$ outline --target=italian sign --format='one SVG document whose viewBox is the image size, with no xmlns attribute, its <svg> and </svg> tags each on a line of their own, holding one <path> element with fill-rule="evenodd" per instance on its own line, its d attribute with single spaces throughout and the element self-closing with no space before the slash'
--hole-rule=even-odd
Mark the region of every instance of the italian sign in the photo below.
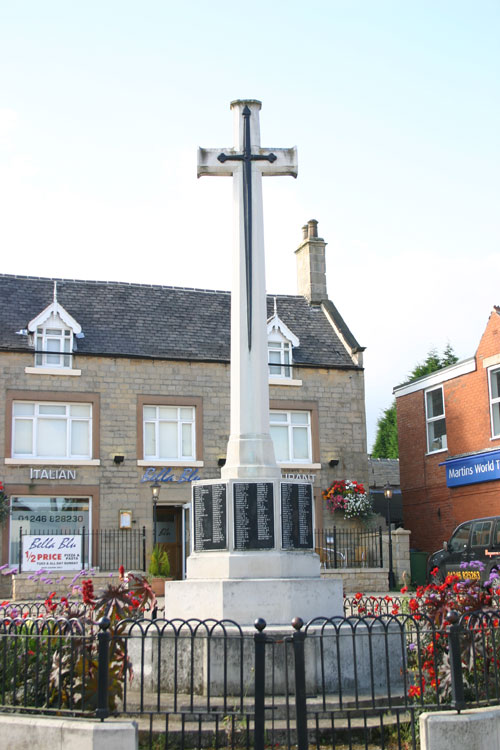
<svg viewBox="0 0 500 750">
<path fill-rule="evenodd" d="M 36 571 L 41 569 L 53 571 L 60 570 L 76 570 L 82 567 L 81 553 L 82 549 L 81 535 L 22 535 L 22 562 L 21 567 L 23 572 Z"/>
</svg>

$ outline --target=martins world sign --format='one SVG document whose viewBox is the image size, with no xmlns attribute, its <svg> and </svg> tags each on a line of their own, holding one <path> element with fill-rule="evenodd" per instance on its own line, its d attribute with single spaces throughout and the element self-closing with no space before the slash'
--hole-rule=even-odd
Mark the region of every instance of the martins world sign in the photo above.
<svg viewBox="0 0 500 750">
<path fill-rule="evenodd" d="M 449 459 L 439 465 L 445 466 L 446 472 L 447 487 L 453 487 L 500 479 L 500 450 L 496 450 L 470 455 L 465 457 Z"/>
</svg>

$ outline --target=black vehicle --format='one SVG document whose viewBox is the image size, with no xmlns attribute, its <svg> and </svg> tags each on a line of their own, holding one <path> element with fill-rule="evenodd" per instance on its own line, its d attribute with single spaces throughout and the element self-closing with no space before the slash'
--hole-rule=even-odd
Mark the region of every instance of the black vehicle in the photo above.
<svg viewBox="0 0 500 750">
<path fill-rule="evenodd" d="M 448 542 L 444 541 L 442 549 L 430 555 L 427 562 L 427 581 L 432 582 L 442 582 L 448 574 L 456 574 L 462 579 L 477 579 L 483 582 L 487 580 L 493 570 L 500 574 L 500 516 L 495 516 L 470 520 L 460 525 L 456 528 Z M 478 565 L 477 560 L 483 565 Z"/>
</svg>

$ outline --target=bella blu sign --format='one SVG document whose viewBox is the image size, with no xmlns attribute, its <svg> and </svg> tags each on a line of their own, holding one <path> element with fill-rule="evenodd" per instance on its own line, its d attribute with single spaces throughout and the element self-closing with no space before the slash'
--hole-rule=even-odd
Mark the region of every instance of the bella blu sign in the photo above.
<svg viewBox="0 0 500 750">
<path fill-rule="evenodd" d="M 22 535 L 22 571 L 36 571 L 42 568 L 49 571 L 62 570 L 73 570 L 81 568 L 81 537 L 70 535 Z"/>
<path fill-rule="evenodd" d="M 452 487 L 489 481 L 500 479 L 500 450 L 498 450 L 455 459 L 450 459 L 440 464 L 445 466 L 446 472 L 447 486 Z"/>
</svg>

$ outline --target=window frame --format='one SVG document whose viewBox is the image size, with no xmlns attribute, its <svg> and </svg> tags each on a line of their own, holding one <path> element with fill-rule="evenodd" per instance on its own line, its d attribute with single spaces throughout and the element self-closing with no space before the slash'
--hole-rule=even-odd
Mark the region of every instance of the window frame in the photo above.
<svg viewBox="0 0 500 750">
<path fill-rule="evenodd" d="M 35 369 L 56 369 L 65 370 L 72 369 L 73 357 L 73 330 L 60 319 L 53 321 L 48 321 L 44 324 L 38 326 L 33 334 L 35 347 Z M 50 351 L 48 347 L 48 341 L 59 341 L 59 351 Z M 58 363 L 47 361 L 49 357 L 56 357 L 60 358 Z M 57 330 L 60 332 L 59 335 L 51 333 Z M 38 347 L 41 339 L 41 348 Z"/>
<path fill-rule="evenodd" d="M 203 458 L 203 401 L 201 397 L 195 397 L 147 395 L 140 395 L 137 399 L 137 466 L 179 466 L 200 467 L 204 465 Z M 154 407 L 171 406 L 181 408 L 194 408 L 194 414 L 192 438 L 194 444 L 194 457 L 183 457 L 175 459 L 167 458 L 149 458 L 145 456 L 145 428 L 144 409 L 145 405 Z"/>
<path fill-rule="evenodd" d="M 283 468 L 289 468 L 293 470 L 301 467 L 309 469 L 321 469 L 320 456 L 319 424 L 318 409 L 318 405 L 316 401 L 306 401 L 287 399 L 288 400 L 270 399 L 270 418 L 271 412 L 296 411 L 302 412 L 307 411 L 310 415 L 310 442 L 311 452 L 309 462 L 303 459 L 296 461 L 276 461 Z"/>
<path fill-rule="evenodd" d="M 488 384 L 489 406 L 490 414 L 491 436 L 492 439 L 500 439 L 500 431 L 497 433 L 495 433 L 494 426 L 494 408 L 498 406 L 499 412 L 499 424 L 500 422 L 500 396 L 493 398 L 492 391 L 492 375 L 497 372 L 500 372 L 500 366 L 496 365 L 488 368 Z"/>
<path fill-rule="evenodd" d="M 96 393 L 74 392 L 63 391 L 59 392 L 26 390 L 7 390 L 6 397 L 5 422 L 5 463 L 17 465 L 55 465 L 100 465 L 100 395 Z M 91 451 L 90 458 L 59 457 L 55 458 L 48 456 L 39 457 L 35 455 L 13 456 L 14 436 L 14 419 L 13 406 L 14 402 L 27 402 L 75 405 L 91 405 L 91 425 L 89 441 Z"/>
<path fill-rule="evenodd" d="M 293 379 L 293 348 L 290 341 L 282 337 L 281 340 L 269 338 L 267 343 L 268 357 L 268 373 L 270 378 L 277 378 L 285 380 L 289 380 Z M 279 352 L 280 363 L 271 363 L 271 352 L 274 353 Z M 279 368 L 279 372 L 272 372 L 270 368 Z M 288 353 L 288 364 L 285 360 Z"/>
<path fill-rule="evenodd" d="M 425 410 L 426 432 L 427 453 L 432 454 L 442 452 L 447 450 L 447 443 L 446 420 L 444 390 L 442 385 L 438 385 L 424 391 L 424 404 Z M 445 431 L 441 438 L 445 437 L 445 445 L 436 449 L 432 449 L 430 439 L 429 428 L 431 424 L 444 419 L 445 427 Z M 428 394 L 439 390 L 441 391 L 442 403 L 442 414 L 433 417 L 429 417 L 428 412 Z"/>
<path fill-rule="evenodd" d="M 196 432 L 195 428 L 196 418 L 196 409 L 192 406 L 145 404 L 143 407 L 143 432 L 144 460 L 151 460 L 165 461 L 176 460 L 181 461 L 195 460 L 196 454 Z M 176 424 L 176 433 L 177 455 L 173 456 L 166 456 L 160 455 L 160 448 L 162 441 L 160 431 L 161 424 Z M 154 428 L 154 435 L 155 455 L 146 455 L 146 449 L 147 442 L 146 431 L 146 426 L 151 423 Z M 184 440 L 183 429 L 185 425 L 191 425 L 191 449 L 188 455 L 183 453 Z M 176 409 L 176 418 L 163 417 L 160 411 L 163 408 Z M 182 416 L 182 409 L 190 409 L 192 412 L 192 417 L 188 418 Z M 155 409 L 156 413 L 154 417 L 146 417 L 145 412 L 146 409 Z"/>
<path fill-rule="evenodd" d="M 81 460 L 92 460 L 92 430 L 93 426 L 92 413 L 92 404 L 77 402 L 56 402 L 32 400 L 14 400 L 12 414 L 12 436 L 11 453 L 13 458 L 22 459 L 33 459 L 66 460 L 70 459 Z M 61 455 L 42 455 L 37 453 L 38 437 L 42 421 L 53 422 L 64 422 L 66 427 L 65 432 L 65 453 Z M 28 453 L 15 452 L 17 424 L 25 422 L 31 423 L 31 443 L 32 451 Z M 83 423 L 88 424 L 87 453 L 72 453 L 73 431 L 73 423 Z M 33 414 L 15 415 L 15 404 L 28 404 L 33 405 Z M 71 406 L 87 406 L 90 412 L 89 417 L 73 416 Z M 65 409 L 65 414 L 41 413 L 41 407 L 56 406 Z"/>
</svg>

